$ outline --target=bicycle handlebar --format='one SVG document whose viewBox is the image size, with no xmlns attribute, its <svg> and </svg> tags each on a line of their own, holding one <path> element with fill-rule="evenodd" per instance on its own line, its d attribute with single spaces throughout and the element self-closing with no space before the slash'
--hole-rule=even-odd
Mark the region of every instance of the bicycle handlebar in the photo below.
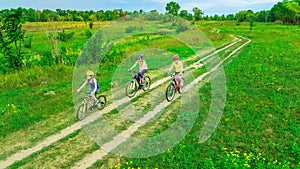
<svg viewBox="0 0 300 169">
<path fill-rule="evenodd" d="M 133 76 L 138 74 L 139 73 L 130 69 L 128 69 L 128 73 L 129 71 Z"/>
</svg>

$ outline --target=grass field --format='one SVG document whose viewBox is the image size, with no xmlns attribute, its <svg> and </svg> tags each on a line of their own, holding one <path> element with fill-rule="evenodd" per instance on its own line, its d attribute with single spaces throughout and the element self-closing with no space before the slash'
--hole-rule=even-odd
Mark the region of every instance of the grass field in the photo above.
<svg viewBox="0 0 300 169">
<path fill-rule="evenodd" d="M 102 160 L 98 161 L 90 168 L 223 168 L 299 168 L 300 162 L 299 126 L 300 122 L 300 59 L 299 26 L 285 26 L 269 23 L 255 23 L 255 27 L 250 32 L 248 24 L 242 24 L 238 26 L 233 22 L 201 22 L 196 24 L 206 34 L 215 47 L 219 46 L 232 40 L 230 35 L 239 35 L 251 39 L 252 42 L 235 55 L 231 61 L 225 63 L 227 93 L 225 109 L 221 120 L 216 130 L 208 141 L 202 144 L 198 142 L 200 132 L 209 109 L 211 96 L 211 87 L 208 79 L 198 87 L 200 102 L 198 116 L 193 127 L 187 136 L 179 143 L 164 153 L 156 156 L 145 158 L 127 158 L 109 154 Z M 60 65 L 48 67 L 33 67 L 0 76 L 0 127 L 1 134 L 0 159 L 3 160 L 19 150 L 31 147 L 48 136 L 76 122 L 72 99 L 72 77 L 73 67 Z M 99 148 L 99 147 L 84 134 L 82 129 L 65 138 L 14 164 L 9 168 L 38 168 L 42 166 L 46 168 L 70 168 L 79 160 Z M 175 101 L 173 105 L 167 108 L 158 119 L 144 126 L 133 135 L 137 137 L 150 136 L 158 134 L 169 128 L 177 115 L 173 111 L 179 103 Z M 27 52 L 37 53 L 47 50 L 48 46 L 41 47 L 35 44 L 48 44 L 44 31 L 39 29 L 40 25 L 26 26 L 33 37 L 33 48 Z M 120 110 L 114 110 L 103 116 L 118 131 L 124 131 L 132 122 L 122 118 Z M 83 23 L 77 23 L 78 27 L 72 29 L 67 22 L 64 28 L 75 32 L 75 42 L 64 44 L 75 50 L 81 49 L 86 40 Z M 240 43 L 219 54 L 220 58 L 225 58 L 229 53 L 240 45 Z M 99 79 L 107 75 L 107 84 L 115 72 L 111 71 L 104 74 L 99 74 Z M 144 111 L 152 108 L 145 99 L 141 107 Z M 133 51 L 142 47 L 134 43 L 126 50 Z M 147 94 L 136 98 L 131 104 L 138 104 Z M 44 96 L 47 91 L 56 91 L 56 96 Z M 195 76 L 205 72 L 205 70 L 193 70 Z M 171 40 L 162 38 L 162 45 Z M 220 30 L 219 34 L 214 30 Z M 188 53 L 187 57 L 192 54 Z"/>
</svg>

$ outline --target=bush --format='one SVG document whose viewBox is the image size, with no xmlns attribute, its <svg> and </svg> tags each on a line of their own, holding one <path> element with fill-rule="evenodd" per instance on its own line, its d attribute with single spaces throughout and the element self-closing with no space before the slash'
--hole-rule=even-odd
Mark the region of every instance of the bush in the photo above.
<svg viewBox="0 0 300 169">
<path fill-rule="evenodd" d="M 49 66 L 53 65 L 55 60 L 53 56 L 51 51 L 47 50 L 49 51 L 43 51 L 41 60 L 40 61 L 40 65 L 43 66 Z"/>
<path fill-rule="evenodd" d="M 66 33 L 63 28 L 62 32 L 58 32 L 58 38 L 57 36 L 58 40 L 65 42 L 70 41 L 72 40 L 75 33 L 73 32 Z"/>
<path fill-rule="evenodd" d="M 132 33 L 133 31 L 139 29 L 135 26 L 130 26 L 126 28 L 125 31 L 127 33 Z"/>
<path fill-rule="evenodd" d="M 27 48 L 31 48 L 32 44 L 32 36 L 28 36 L 30 37 L 26 37 L 24 41 L 24 47 Z"/>
<path fill-rule="evenodd" d="M 92 32 L 89 30 L 86 30 L 85 32 L 88 40 L 92 35 Z"/>
<path fill-rule="evenodd" d="M 177 28 L 176 31 L 178 33 L 183 32 L 187 30 L 188 30 L 188 25 L 184 22 L 180 22 L 182 23 L 179 23 Z"/>
<path fill-rule="evenodd" d="M 94 24 L 92 23 L 94 22 L 90 22 L 89 24 L 89 28 L 92 29 Z"/>
<path fill-rule="evenodd" d="M 6 57 L 0 57 L 0 66 L 1 64 L 0 69 L 0 74 L 3 74 L 7 72 L 11 69 L 11 67 Z"/>
</svg>

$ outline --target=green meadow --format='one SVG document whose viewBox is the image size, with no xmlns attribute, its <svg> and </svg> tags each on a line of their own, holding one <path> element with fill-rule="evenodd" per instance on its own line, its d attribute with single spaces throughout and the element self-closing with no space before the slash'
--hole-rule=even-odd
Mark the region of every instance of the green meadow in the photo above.
<svg viewBox="0 0 300 169">
<path fill-rule="evenodd" d="M 222 117 L 215 131 L 207 141 L 199 144 L 199 134 L 202 128 L 211 104 L 211 84 L 206 77 L 197 87 L 200 103 L 196 120 L 190 131 L 177 145 L 158 155 L 146 158 L 127 158 L 110 153 L 100 160 L 93 164 L 90 168 L 216 168 L 299 168 L 300 164 L 300 87 L 300 39 L 299 26 L 284 25 L 273 23 L 254 23 L 253 29 L 249 30 L 249 23 L 242 23 L 238 25 L 233 21 L 203 21 L 194 23 L 207 37 L 215 49 L 220 49 L 234 40 L 233 36 L 240 36 L 250 39 L 250 43 L 239 51 L 223 64 L 226 77 L 226 102 Z M 18 151 L 32 147 L 49 136 L 77 122 L 72 95 L 72 83 L 74 64 L 67 65 L 59 64 L 44 66 L 40 57 L 52 49 L 51 44 L 46 36 L 48 31 L 59 31 L 74 32 L 73 41 L 59 42 L 61 49 L 66 48 L 65 54 L 75 61 L 84 45 L 88 40 L 87 29 L 93 34 L 108 22 L 100 22 L 95 24 L 93 29 L 89 29 L 87 23 L 81 22 L 71 23 L 63 21 L 63 24 L 27 23 L 23 26 L 27 32 L 26 36 L 32 36 L 32 47 L 25 50 L 26 55 L 33 58 L 32 64 L 20 69 L 0 75 L 0 131 L 1 135 L 0 160 L 4 160 Z M 69 168 L 82 159 L 96 150 L 101 148 L 87 136 L 84 130 L 80 129 L 55 143 L 13 164 L 8 168 Z M 185 45 L 166 36 L 147 35 L 146 39 L 143 35 L 126 39 L 131 43 L 121 42 L 115 46 L 117 52 L 110 55 L 117 60 L 105 59 L 104 66 L 98 69 L 97 76 L 102 87 L 100 92 L 110 97 L 113 84 L 112 79 L 117 68 L 117 64 L 121 63 L 125 55 L 147 48 L 159 46 L 169 52 L 177 52 L 183 59 L 189 59 L 195 53 Z M 148 123 L 133 134 L 133 137 L 155 136 L 167 130 L 176 119 L 177 115 L 175 111 L 180 105 L 180 101 L 177 100 L 161 112 L 161 116 L 155 120 Z M 121 116 L 121 109 L 114 109 L 102 117 L 119 132 L 127 129 L 133 122 Z M 152 90 L 133 99 L 130 104 L 141 107 L 141 112 L 154 109 L 147 100 Z M 244 40 L 218 54 L 221 60 L 245 42 Z M 166 76 L 154 69 L 148 72 L 154 82 Z M 198 70 L 192 68 L 191 73 L 196 77 L 207 71 L 203 68 Z M 165 83 L 156 89 L 164 91 L 168 83 Z M 54 91 L 56 95 L 47 95 L 49 91 Z M 191 60 L 184 63 L 190 66 Z M 165 100 L 163 96 L 157 102 Z M 128 73 L 128 81 L 131 79 Z M 121 108 L 125 110 L 127 105 Z"/>
</svg>

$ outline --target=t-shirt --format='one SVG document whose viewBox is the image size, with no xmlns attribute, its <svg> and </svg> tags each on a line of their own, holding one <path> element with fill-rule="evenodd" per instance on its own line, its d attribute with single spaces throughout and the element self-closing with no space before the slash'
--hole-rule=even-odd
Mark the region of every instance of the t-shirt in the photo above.
<svg viewBox="0 0 300 169">
<path fill-rule="evenodd" d="M 175 67 L 175 72 L 180 72 L 184 70 L 182 70 L 183 68 L 181 60 L 180 62 L 179 60 L 176 64 L 175 60 L 172 65 L 173 66 Z"/>
</svg>

